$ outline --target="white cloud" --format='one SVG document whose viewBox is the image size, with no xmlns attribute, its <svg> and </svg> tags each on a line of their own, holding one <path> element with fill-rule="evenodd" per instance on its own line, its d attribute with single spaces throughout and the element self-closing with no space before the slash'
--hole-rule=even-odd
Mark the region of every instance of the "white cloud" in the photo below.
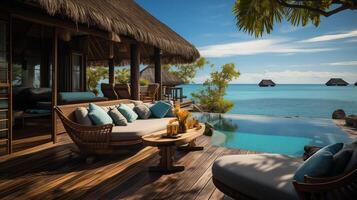
<svg viewBox="0 0 357 200">
<path fill-rule="evenodd" d="M 228 43 L 224 44 L 214 45 L 205 46 L 198 48 L 202 56 L 210 58 L 219 57 L 227 57 L 239 55 L 248 55 L 265 54 L 269 53 L 289 55 L 297 53 L 311 53 L 336 50 L 332 48 L 310 48 L 306 46 L 289 41 L 287 41 L 276 39 L 262 39 L 260 40 L 254 40 L 243 42 Z"/>
<path fill-rule="evenodd" d="M 333 34 L 323 35 L 311 38 L 301 41 L 302 42 L 308 43 L 315 42 L 320 42 L 336 40 L 344 39 L 353 37 L 357 37 L 357 30 L 355 30 L 351 31 L 342 33 Z"/>
<path fill-rule="evenodd" d="M 284 65 L 286 67 L 297 67 L 295 68 L 302 67 L 339 67 L 344 66 L 357 67 L 357 61 L 338 61 L 338 62 L 320 63 L 308 63 L 296 64 L 292 64 Z M 270 65 L 267 65 L 267 67 L 278 67 L 282 66 L 282 64 L 274 64 Z"/>
<path fill-rule="evenodd" d="M 231 83 L 259 83 L 263 79 L 270 79 L 274 80 L 277 84 L 287 84 L 291 83 L 298 84 L 304 84 L 308 83 L 313 84 L 323 84 L 329 80 L 330 78 L 335 77 L 342 78 L 351 83 L 356 82 L 357 78 L 357 72 L 332 72 L 324 71 L 326 72 L 310 71 L 302 71 L 287 70 L 283 71 L 266 71 L 262 73 L 242 73 L 240 77 L 236 80 Z"/>
<path fill-rule="evenodd" d="M 341 61 L 343 62 L 339 62 L 327 63 L 326 64 L 330 66 L 357 66 L 357 61 Z"/>
</svg>

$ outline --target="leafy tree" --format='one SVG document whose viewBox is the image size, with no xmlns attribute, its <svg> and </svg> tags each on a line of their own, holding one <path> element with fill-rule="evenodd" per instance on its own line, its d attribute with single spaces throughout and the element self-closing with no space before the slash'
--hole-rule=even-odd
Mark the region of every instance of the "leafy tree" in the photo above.
<svg viewBox="0 0 357 200">
<path fill-rule="evenodd" d="M 130 69 L 124 68 L 122 69 L 116 70 L 115 73 L 115 83 L 123 84 L 131 82 L 130 81 Z"/>
<path fill-rule="evenodd" d="M 191 83 L 194 77 L 196 76 L 197 70 L 202 69 L 206 64 L 210 64 L 209 63 L 204 57 L 202 57 L 200 58 L 194 62 L 189 64 L 185 64 L 169 65 L 164 65 L 163 68 L 167 70 L 183 80 L 185 84 Z"/>
<path fill-rule="evenodd" d="M 108 78 L 108 68 L 104 67 L 89 67 L 87 70 L 87 85 L 88 89 L 96 94 L 100 93 L 99 92 L 97 88 L 98 82 L 103 79 Z"/>
<path fill-rule="evenodd" d="M 202 108 L 207 112 L 222 113 L 228 112 L 232 108 L 234 104 L 229 101 L 224 99 L 229 82 L 236 78 L 240 77 L 240 72 L 235 69 L 235 65 L 233 63 L 229 63 L 222 66 L 221 71 L 215 71 L 210 74 L 210 78 L 204 82 L 203 87 L 205 88 L 195 93 L 191 93 L 194 100 L 201 104 Z"/>
<path fill-rule="evenodd" d="M 275 23 L 281 23 L 282 19 L 284 18 L 294 26 L 305 26 L 311 23 L 317 27 L 320 23 L 321 16 L 328 17 L 345 10 L 357 10 L 357 0 L 236 0 L 233 10 L 238 28 L 256 37 L 260 37 L 264 33 L 270 33 L 273 29 Z"/>
</svg>

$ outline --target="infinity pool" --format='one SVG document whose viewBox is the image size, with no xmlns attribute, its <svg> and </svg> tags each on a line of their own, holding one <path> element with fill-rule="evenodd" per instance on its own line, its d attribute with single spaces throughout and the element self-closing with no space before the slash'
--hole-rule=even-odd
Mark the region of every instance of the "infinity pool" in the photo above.
<svg viewBox="0 0 357 200">
<path fill-rule="evenodd" d="M 226 115 L 212 114 L 195 114 L 195 116 L 203 122 L 210 122 L 216 129 L 212 137 L 212 142 L 214 145 L 232 148 L 236 148 L 261 152 L 275 153 L 284 154 L 297 157 L 302 156 L 304 146 L 308 145 L 325 146 L 332 143 L 341 142 L 349 142 L 350 140 L 347 134 L 334 124 L 332 120 L 326 119 L 304 118 L 291 118 L 275 117 L 248 115 L 224 114 Z"/>
</svg>

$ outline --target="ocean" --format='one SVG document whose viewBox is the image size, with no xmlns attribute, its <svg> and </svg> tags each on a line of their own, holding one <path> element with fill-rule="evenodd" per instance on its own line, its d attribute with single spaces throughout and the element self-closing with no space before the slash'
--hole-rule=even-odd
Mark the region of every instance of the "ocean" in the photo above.
<svg viewBox="0 0 357 200">
<path fill-rule="evenodd" d="M 352 85 L 344 87 L 329 87 L 324 85 L 306 84 L 280 84 L 274 87 L 260 87 L 254 84 L 230 84 L 227 90 L 225 98 L 234 102 L 234 108 L 228 113 L 233 114 L 238 114 L 261 115 L 285 117 L 300 117 L 323 118 L 330 118 L 334 110 L 339 109 L 343 109 L 348 114 L 357 114 L 357 86 Z M 200 84 L 190 84 L 188 85 L 182 85 L 185 95 L 189 98 L 191 97 L 191 93 L 199 90 L 203 86 Z"/>
</svg>

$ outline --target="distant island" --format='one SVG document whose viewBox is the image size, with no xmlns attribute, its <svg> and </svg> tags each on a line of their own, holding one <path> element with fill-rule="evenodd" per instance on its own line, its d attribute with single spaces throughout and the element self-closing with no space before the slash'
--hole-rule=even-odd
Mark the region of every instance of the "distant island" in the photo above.
<svg viewBox="0 0 357 200">
<path fill-rule="evenodd" d="M 326 86 L 348 86 L 349 84 L 349 83 L 345 81 L 341 78 L 331 78 L 326 84 Z"/>
<path fill-rule="evenodd" d="M 357 86 L 357 82 L 353 85 Z"/>
<path fill-rule="evenodd" d="M 274 87 L 276 85 L 272 80 L 268 79 L 263 79 L 259 84 L 260 87 Z"/>
</svg>

